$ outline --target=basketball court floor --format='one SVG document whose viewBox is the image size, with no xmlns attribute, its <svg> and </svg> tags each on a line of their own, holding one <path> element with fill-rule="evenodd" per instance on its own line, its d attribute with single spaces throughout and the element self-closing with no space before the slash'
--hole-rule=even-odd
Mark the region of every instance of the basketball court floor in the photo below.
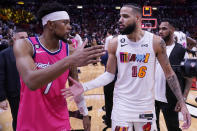
<svg viewBox="0 0 197 131">
<path fill-rule="evenodd" d="M 105 113 L 102 109 L 103 104 L 104 106 L 104 101 L 103 88 L 98 88 L 93 90 L 92 90 L 85 93 L 85 95 L 86 103 L 90 110 L 89 109 L 89 114 L 91 117 L 91 131 L 101 131 L 106 127 L 104 123 L 103 122 L 102 117 Z M 93 79 L 104 72 L 104 67 L 99 64 L 97 66 L 89 65 L 85 67 L 80 67 L 81 73 L 79 74 L 79 78 L 81 82 L 85 82 Z M 191 127 L 187 130 L 184 131 L 197 131 L 197 102 L 196 104 L 195 99 L 197 96 L 197 90 L 190 90 L 190 91 L 187 102 L 189 104 L 187 105 L 189 110 L 192 115 L 192 122 Z M 76 106 L 74 102 L 68 102 L 68 105 L 70 113 L 70 118 L 72 130 L 79 131 L 83 129 L 81 116 L 80 116 Z M 11 123 L 12 119 L 10 111 L 10 109 L 6 110 L 7 111 L 0 110 L 0 131 L 12 131 L 12 125 Z M 161 131 L 167 131 L 165 123 L 161 112 L 160 118 L 161 122 L 160 120 Z M 111 131 L 110 127 L 107 131 Z"/>
</svg>

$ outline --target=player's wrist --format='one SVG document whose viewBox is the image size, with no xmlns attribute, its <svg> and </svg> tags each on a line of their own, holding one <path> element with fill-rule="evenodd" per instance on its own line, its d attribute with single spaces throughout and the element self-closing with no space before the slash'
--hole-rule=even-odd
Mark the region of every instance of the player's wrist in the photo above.
<svg viewBox="0 0 197 131">
<path fill-rule="evenodd" d="M 82 83 L 82 85 L 84 92 L 88 91 L 88 87 L 87 87 L 86 83 Z"/>
<path fill-rule="evenodd" d="M 74 56 L 73 55 L 69 55 L 71 56 L 67 57 L 69 60 L 69 62 L 66 62 L 70 65 L 68 66 L 70 67 L 76 66 L 76 60 Z"/>
<path fill-rule="evenodd" d="M 183 98 L 181 101 L 179 101 L 181 109 L 184 107 L 186 107 L 186 104 Z"/>
<path fill-rule="evenodd" d="M 185 103 L 184 97 L 183 97 L 177 101 L 180 103 L 181 105 L 181 103 Z"/>
</svg>

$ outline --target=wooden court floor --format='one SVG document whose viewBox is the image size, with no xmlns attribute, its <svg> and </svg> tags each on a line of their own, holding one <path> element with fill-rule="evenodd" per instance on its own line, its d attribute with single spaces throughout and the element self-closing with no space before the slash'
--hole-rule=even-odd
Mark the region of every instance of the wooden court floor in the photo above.
<svg viewBox="0 0 197 131">
<path fill-rule="evenodd" d="M 106 127 L 103 123 L 102 117 L 105 113 L 102 109 L 103 104 L 104 106 L 104 100 L 103 89 L 102 87 L 86 92 L 85 95 L 86 103 L 88 107 L 92 107 L 92 110 L 89 111 L 89 115 L 91 116 L 91 131 L 101 131 Z M 84 67 L 80 67 L 81 73 L 79 74 L 79 78 L 81 82 L 89 81 L 89 80 L 93 79 L 104 72 L 104 67 L 99 64 L 96 66 L 91 65 Z M 69 112 L 70 110 L 71 116 L 70 114 L 70 119 L 72 130 L 78 130 L 83 129 L 82 125 L 82 121 L 80 116 L 73 115 L 77 112 L 77 108 L 74 102 L 68 102 Z M 0 131 L 12 131 L 11 122 L 12 120 L 10 112 L 10 109 L 6 110 L 7 111 L 0 110 Z M 189 94 L 187 102 L 193 105 L 197 106 L 197 104 L 194 99 L 197 97 L 197 91 L 195 91 L 191 90 Z M 187 130 L 184 131 L 197 131 L 197 118 L 192 117 L 192 123 L 191 127 Z M 167 131 L 163 116 L 161 112 L 160 119 L 161 120 L 160 123 L 161 131 Z M 107 129 L 107 131 L 111 131 L 111 129 Z"/>
</svg>

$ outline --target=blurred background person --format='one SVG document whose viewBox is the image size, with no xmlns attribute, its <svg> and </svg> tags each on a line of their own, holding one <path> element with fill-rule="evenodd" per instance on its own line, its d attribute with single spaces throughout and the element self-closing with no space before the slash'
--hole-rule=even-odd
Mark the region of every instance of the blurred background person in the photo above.
<svg viewBox="0 0 197 131">
<path fill-rule="evenodd" d="M 15 44 L 15 41 L 19 39 L 23 39 L 28 37 L 27 32 L 24 31 L 24 29 L 18 28 L 18 29 L 14 31 L 12 38 L 9 43 L 9 47 L 1 52 L 0 53 L 0 108 L 6 110 L 8 109 L 8 105 L 7 100 L 8 100 L 11 110 L 12 118 L 13 118 L 12 125 L 14 131 L 16 130 L 17 120 L 17 115 L 19 106 L 20 96 L 20 80 L 18 72 L 16 66 L 16 62 L 15 57 L 13 51 L 13 44 Z"/>
</svg>

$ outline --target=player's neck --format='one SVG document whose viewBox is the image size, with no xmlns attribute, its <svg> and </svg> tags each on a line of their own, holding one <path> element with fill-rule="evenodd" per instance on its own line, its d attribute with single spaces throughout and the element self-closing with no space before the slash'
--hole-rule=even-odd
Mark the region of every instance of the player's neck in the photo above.
<svg viewBox="0 0 197 131">
<path fill-rule="evenodd" d="M 169 40 L 165 41 L 166 42 L 166 46 L 169 46 L 173 44 L 174 42 L 174 40 L 172 36 Z"/>
<path fill-rule="evenodd" d="M 134 42 L 136 42 L 140 40 L 144 35 L 145 32 L 140 28 L 136 28 L 136 30 L 132 33 L 128 35 L 127 34 L 128 39 L 129 39 Z"/>
<path fill-rule="evenodd" d="M 51 35 L 51 33 L 46 32 L 42 32 L 44 33 L 40 36 L 40 40 L 43 45 L 49 50 L 51 51 L 55 51 L 55 50 L 59 49 L 59 39 L 58 39 Z"/>
</svg>

